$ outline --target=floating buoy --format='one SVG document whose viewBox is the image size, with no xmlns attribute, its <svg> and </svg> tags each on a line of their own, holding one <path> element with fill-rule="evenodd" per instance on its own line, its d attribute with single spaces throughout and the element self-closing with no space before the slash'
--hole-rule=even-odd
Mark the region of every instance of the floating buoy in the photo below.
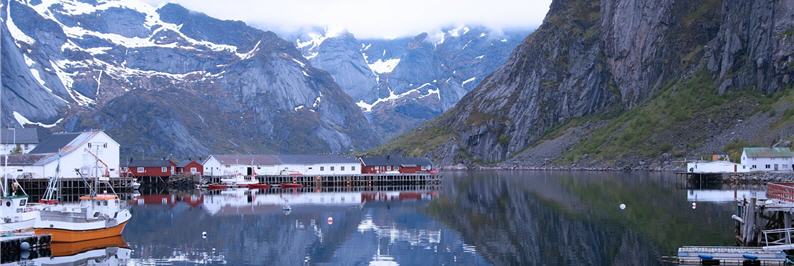
<svg viewBox="0 0 794 266">
<path fill-rule="evenodd" d="M 330 225 L 334 224 L 333 223 L 333 219 L 332 217 L 328 217 L 327 219 L 327 223 Z"/>
<path fill-rule="evenodd" d="M 692 202 L 692 209 L 696 209 L 696 202 Z"/>
<path fill-rule="evenodd" d="M 205 239 L 207 238 L 207 233 L 208 232 L 204 231 L 202 233 L 202 238 Z"/>
<path fill-rule="evenodd" d="M 30 245 L 28 242 L 21 242 L 20 245 L 20 249 L 23 250 L 29 250 L 31 246 Z"/>
<path fill-rule="evenodd" d="M 625 210 L 626 208 L 626 204 L 621 203 L 619 206 L 619 207 L 621 210 Z"/>
</svg>

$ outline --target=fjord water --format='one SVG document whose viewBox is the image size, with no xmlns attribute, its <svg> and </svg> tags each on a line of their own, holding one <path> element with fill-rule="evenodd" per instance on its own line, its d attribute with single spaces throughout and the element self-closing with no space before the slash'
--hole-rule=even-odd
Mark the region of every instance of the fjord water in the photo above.
<svg viewBox="0 0 794 266">
<path fill-rule="evenodd" d="M 213 195 L 197 192 L 142 196 L 150 200 L 133 202 L 134 217 L 123 234 L 133 252 L 131 262 L 135 264 L 162 263 L 172 264 L 287 265 L 317 264 L 336 265 L 661 265 L 660 256 L 673 254 L 681 245 L 732 245 L 734 225 L 730 219 L 735 205 L 728 201 L 714 202 L 710 199 L 692 204 L 693 192 L 671 174 L 653 173 L 512 172 L 468 172 L 464 173 L 447 173 L 440 189 L 436 192 L 426 191 L 354 197 L 362 192 L 327 192 L 305 195 L 235 191 L 217 192 Z M 284 204 L 260 204 L 272 201 L 292 202 L 290 212 L 283 209 Z M 307 196 L 315 196 L 312 203 L 305 202 Z M 296 202 L 298 197 L 304 197 L 303 203 Z"/>
</svg>

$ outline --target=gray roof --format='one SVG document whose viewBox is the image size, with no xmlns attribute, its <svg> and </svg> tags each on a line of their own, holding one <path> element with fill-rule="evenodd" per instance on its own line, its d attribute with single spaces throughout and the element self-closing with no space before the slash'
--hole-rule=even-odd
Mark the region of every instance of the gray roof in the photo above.
<svg viewBox="0 0 794 266">
<path fill-rule="evenodd" d="M 218 160 L 222 164 L 226 165 L 239 164 L 264 165 L 274 165 L 279 164 L 280 161 L 277 156 L 273 155 L 247 155 L 225 154 L 220 155 L 210 155 Z"/>
<path fill-rule="evenodd" d="M 775 147 L 771 148 L 763 147 L 749 147 L 742 150 L 748 157 L 757 158 L 759 157 L 764 158 L 787 158 L 794 157 L 794 153 L 789 148 L 785 147 Z"/>
<path fill-rule="evenodd" d="M 32 150 L 28 153 L 34 154 L 53 153 L 57 153 L 59 149 L 63 148 L 70 143 L 76 138 L 82 134 L 80 133 L 56 133 L 45 139 L 40 143 Z"/>
<path fill-rule="evenodd" d="M 8 155 L 8 165 L 11 166 L 26 166 L 33 165 L 40 160 L 48 156 L 47 154 L 19 154 L 17 155 Z"/>
<path fill-rule="evenodd" d="M 170 161 L 168 160 L 134 160 L 134 159 L 128 163 L 128 167 L 167 167 L 171 166 Z"/>
<path fill-rule="evenodd" d="M 282 163 L 287 164 L 311 164 L 334 163 L 360 163 L 356 158 L 351 156 L 335 155 L 278 155 L 278 157 Z"/>
<path fill-rule="evenodd" d="M 362 162 L 367 166 L 389 166 L 412 165 L 429 166 L 433 164 L 429 160 L 425 158 L 408 157 L 385 155 L 387 156 L 367 156 L 361 158 Z"/>
<path fill-rule="evenodd" d="M 13 129 L 3 128 L 0 130 L 1 138 L 0 143 L 5 144 L 13 144 L 15 140 L 17 144 L 35 144 L 39 143 L 38 132 L 36 128 L 17 128 Z"/>
</svg>

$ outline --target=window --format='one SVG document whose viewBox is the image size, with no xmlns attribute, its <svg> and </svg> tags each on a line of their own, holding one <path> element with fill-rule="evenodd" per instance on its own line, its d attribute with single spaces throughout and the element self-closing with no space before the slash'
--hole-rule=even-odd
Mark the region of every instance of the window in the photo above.
<svg viewBox="0 0 794 266">
<path fill-rule="evenodd" d="M 115 170 L 115 168 L 110 168 L 109 171 L 114 172 Z"/>
<path fill-rule="evenodd" d="M 771 168 L 769 164 L 766 164 L 765 167 L 766 169 L 770 169 Z"/>
<path fill-rule="evenodd" d="M 341 171 L 345 171 L 345 166 L 341 166 L 340 169 Z"/>
<path fill-rule="evenodd" d="M 163 173 L 167 172 L 167 170 L 168 172 L 167 167 L 162 167 L 161 170 Z"/>
<path fill-rule="evenodd" d="M 195 167 L 191 167 L 190 170 L 191 174 L 196 174 L 197 172 L 197 168 Z"/>
<path fill-rule="evenodd" d="M 324 166 L 321 166 L 320 169 L 320 171 L 324 171 Z"/>
<path fill-rule="evenodd" d="M 21 172 L 24 170 L 22 169 L 17 169 L 17 172 Z"/>
<path fill-rule="evenodd" d="M 145 167 L 137 167 L 136 171 L 139 173 L 143 173 L 145 171 L 144 168 Z"/>
<path fill-rule="evenodd" d="M 356 169 L 356 167 L 355 166 L 351 166 L 351 171 L 355 171 Z"/>
<path fill-rule="evenodd" d="M 758 167 L 756 165 L 752 165 L 751 169 L 755 169 Z"/>
<path fill-rule="evenodd" d="M 334 166 L 331 166 L 330 169 L 330 171 L 334 171 Z"/>
</svg>

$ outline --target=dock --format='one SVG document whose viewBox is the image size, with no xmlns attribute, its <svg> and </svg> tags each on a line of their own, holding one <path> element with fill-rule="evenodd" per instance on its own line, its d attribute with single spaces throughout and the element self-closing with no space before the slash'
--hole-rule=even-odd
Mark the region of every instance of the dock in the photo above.
<svg viewBox="0 0 794 266">
<path fill-rule="evenodd" d="M 672 261 L 681 265 L 784 265 L 787 260 L 786 254 L 782 251 L 768 251 L 758 247 L 732 247 L 710 246 L 686 246 L 678 249 L 678 255 Z"/>
<path fill-rule="evenodd" d="M 90 193 L 89 185 L 93 186 L 94 179 L 87 179 L 88 187 L 82 178 L 59 178 L 57 184 L 60 201 L 78 201 L 79 197 Z M 49 178 L 21 178 L 16 180 L 31 198 L 30 202 L 35 202 L 39 200 L 42 195 L 44 195 L 48 187 L 49 182 Z M 109 181 L 113 188 L 117 193 L 128 193 L 132 192 L 132 182 L 136 179 L 127 177 L 110 177 Z M 103 185 L 100 185 L 100 192 L 109 189 Z"/>
<path fill-rule="evenodd" d="M 442 179 L 442 175 L 425 173 L 407 174 L 396 173 L 394 174 L 361 174 L 339 175 L 305 176 L 277 175 L 262 175 L 256 176 L 259 183 L 268 184 L 272 186 L 287 183 L 292 183 L 299 184 L 306 187 L 382 187 L 425 185 L 439 185 Z M 222 177 L 205 177 L 206 183 L 219 183 Z"/>
<path fill-rule="evenodd" d="M 0 264 L 2 264 L 37 258 L 50 256 L 50 252 L 51 236 L 31 233 L 18 233 L 20 234 L 15 234 L 0 236 Z"/>
</svg>

